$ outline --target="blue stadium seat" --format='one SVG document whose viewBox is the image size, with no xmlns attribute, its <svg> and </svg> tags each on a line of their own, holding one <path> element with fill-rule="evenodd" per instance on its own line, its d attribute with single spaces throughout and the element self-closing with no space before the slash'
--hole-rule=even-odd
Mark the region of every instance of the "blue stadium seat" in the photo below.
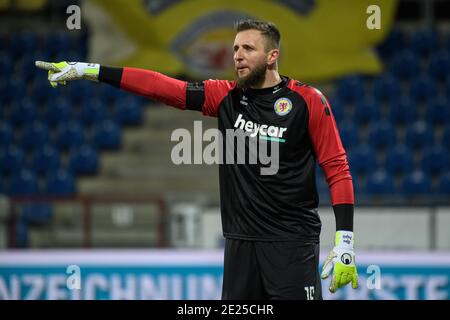
<svg viewBox="0 0 450 320">
<path fill-rule="evenodd" d="M 58 196 L 72 196 L 76 194 L 76 182 L 74 176 L 70 172 L 60 169 L 51 173 L 47 176 L 46 183 L 46 193 L 51 195 Z"/>
<path fill-rule="evenodd" d="M 441 80 L 450 79 L 449 74 L 450 76 L 450 52 L 446 50 L 442 50 L 437 53 L 430 56 L 429 65 L 429 74 L 437 80 Z"/>
<path fill-rule="evenodd" d="M 332 99 L 329 99 L 329 103 L 331 107 L 332 113 L 335 119 L 336 123 L 340 124 L 340 122 L 344 120 L 344 107 L 340 100 L 336 97 Z"/>
<path fill-rule="evenodd" d="M 397 145 L 390 148 L 386 155 L 385 162 L 385 167 L 387 171 L 391 174 L 395 174 L 402 173 L 404 174 L 410 172 L 413 168 L 413 155 L 410 149 L 402 144 L 401 145 Z"/>
<path fill-rule="evenodd" d="M 72 105 L 69 99 L 62 97 L 58 97 L 58 98 L 50 100 L 47 104 L 45 109 L 44 118 L 47 123 L 52 126 L 68 123 L 72 117 Z"/>
<path fill-rule="evenodd" d="M 46 76 L 42 77 L 43 76 L 36 76 L 33 80 L 32 91 L 31 89 L 31 94 L 34 100 L 38 103 L 45 103 L 45 101 L 53 101 L 61 96 L 61 90 L 56 90 L 51 87 Z"/>
<path fill-rule="evenodd" d="M 86 97 L 94 97 L 95 95 L 96 90 L 95 85 L 89 82 L 83 81 L 74 81 L 66 88 L 64 89 L 68 89 L 64 92 L 69 96 L 71 101 L 76 104 L 78 103 L 82 103 Z"/>
<path fill-rule="evenodd" d="M 67 52 L 72 49 L 71 44 L 71 40 L 70 36 L 68 36 L 67 32 L 59 31 L 58 31 L 51 33 L 47 34 L 47 37 L 43 39 L 45 46 L 50 54 L 55 55 L 56 55 L 61 52 Z"/>
<path fill-rule="evenodd" d="M 426 114 L 426 119 L 428 123 L 432 126 L 439 124 L 450 123 L 450 100 L 447 98 L 441 96 L 433 100 L 427 105 Z"/>
<path fill-rule="evenodd" d="M 418 195 L 420 194 L 425 195 L 431 193 L 431 181 L 430 177 L 426 175 L 423 171 L 419 170 L 415 170 L 409 174 L 403 179 L 401 188 L 404 193 L 408 195 Z"/>
<path fill-rule="evenodd" d="M 406 134 L 406 144 L 413 148 L 420 148 L 434 143 L 434 132 L 433 128 L 430 128 L 425 121 L 421 121 L 419 120 L 414 123 L 408 127 Z"/>
<path fill-rule="evenodd" d="M 421 75 L 420 77 L 416 77 L 411 80 L 410 91 L 410 97 L 417 101 L 426 101 L 431 98 L 436 96 L 437 92 L 437 85 L 433 78 L 432 78 L 427 75 Z"/>
<path fill-rule="evenodd" d="M 0 88 L 0 92 L 1 96 L 0 99 L 5 103 L 9 103 L 15 101 L 21 100 L 26 94 L 26 87 L 24 82 L 22 78 L 18 75 L 14 75 L 5 81 Z"/>
<path fill-rule="evenodd" d="M 337 86 L 337 94 L 339 99 L 344 103 L 351 102 L 355 101 L 364 95 L 364 90 L 362 78 L 356 75 L 352 75 L 343 78 L 338 81 Z"/>
<path fill-rule="evenodd" d="M 375 195 L 391 195 L 395 193 L 395 188 L 393 178 L 389 174 L 389 173 L 382 169 L 379 169 L 374 172 L 368 176 L 366 187 L 366 192 Z"/>
<path fill-rule="evenodd" d="M 36 176 L 34 172 L 30 170 L 26 169 L 22 169 L 21 171 L 13 175 L 10 182 L 9 193 L 12 196 L 22 196 L 35 195 L 39 193 L 38 181 Z"/>
<path fill-rule="evenodd" d="M 357 127 L 355 126 L 353 122 L 348 120 L 345 120 L 338 124 L 338 125 L 340 136 L 345 149 L 347 150 L 350 149 L 355 146 L 359 143 L 359 132 Z"/>
<path fill-rule="evenodd" d="M 379 119 L 380 113 L 380 104 L 371 97 L 366 97 L 358 101 L 355 107 L 353 116 L 355 123 L 360 124 L 365 124 L 375 122 Z"/>
<path fill-rule="evenodd" d="M 47 125 L 42 123 L 38 121 L 34 121 L 34 122 L 24 125 L 23 132 L 21 138 L 21 143 L 22 147 L 27 148 L 41 147 L 49 141 L 49 134 Z"/>
<path fill-rule="evenodd" d="M 47 144 L 40 147 L 34 149 L 32 156 L 32 168 L 38 173 L 44 173 L 46 174 L 52 171 L 54 171 L 60 168 L 60 156 L 58 151 L 52 144 Z"/>
<path fill-rule="evenodd" d="M 119 124 L 124 125 L 136 125 L 141 123 L 143 119 L 143 106 L 139 102 L 139 100 L 134 97 L 130 95 L 120 99 L 116 101 L 115 106 L 114 118 Z"/>
<path fill-rule="evenodd" d="M 80 146 L 85 143 L 85 139 L 84 130 L 82 126 L 77 122 L 75 121 L 71 121 L 66 124 L 61 124 L 58 128 L 56 135 L 56 145 L 61 149 L 67 149 Z"/>
<path fill-rule="evenodd" d="M 352 173 L 356 173 L 358 175 L 363 174 L 367 174 L 371 172 L 375 169 L 377 165 L 376 160 L 376 154 L 369 144 L 361 144 L 354 148 L 348 154 L 348 159 L 350 167 Z"/>
<path fill-rule="evenodd" d="M 24 53 L 33 52 L 37 47 L 38 37 L 36 33 L 29 31 L 24 31 L 20 32 L 16 32 L 12 38 L 11 36 L 10 43 L 10 49 L 12 53 L 13 53 L 15 57 L 21 57 Z"/>
<path fill-rule="evenodd" d="M 405 79 L 413 78 L 415 76 L 419 73 L 420 65 L 418 57 L 410 50 L 406 50 L 398 53 L 391 59 L 390 69 L 394 75 L 400 78 Z"/>
<path fill-rule="evenodd" d="M 14 61 L 10 54 L 9 55 L 7 51 L 0 51 L 0 72 L 3 74 L 12 74 L 14 66 Z"/>
<path fill-rule="evenodd" d="M 114 122 L 110 120 L 106 120 L 98 124 L 94 125 L 93 129 L 92 138 L 92 142 L 95 147 L 104 150 L 116 150 L 120 147 L 121 143 L 121 131 L 119 126 Z"/>
<path fill-rule="evenodd" d="M 383 58 L 390 58 L 393 53 L 404 50 L 406 43 L 406 38 L 404 32 L 399 28 L 394 26 L 383 42 L 378 46 L 378 51 Z"/>
<path fill-rule="evenodd" d="M 450 163 L 450 158 L 449 151 L 441 145 L 439 144 L 437 145 L 430 146 L 424 149 L 422 160 L 422 170 L 429 174 L 434 174 L 441 173 L 449 169 Z"/>
<path fill-rule="evenodd" d="M 417 116 L 417 102 L 413 101 L 410 97 L 406 96 L 400 96 L 399 98 L 391 102 L 390 106 L 389 117 L 390 121 L 394 124 L 405 124 L 410 123 L 416 120 Z"/>
<path fill-rule="evenodd" d="M 440 142 L 442 145 L 447 147 L 448 148 L 449 148 L 450 134 L 450 125 L 449 127 L 448 125 L 444 127 L 444 130 L 442 134 L 442 140 Z"/>
<path fill-rule="evenodd" d="M 437 188 L 437 192 L 441 194 L 444 194 L 449 195 L 450 193 L 450 172 L 446 172 L 446 173 L 441 175 L 440 178 L 439 183 Z"/>
<path fill-rule="evenodd" d="M 95 149 L 90 146 L 85 144 L 77 148 L 72 149 L 69 155 L 69 168 L 73 173 L 78 174 L 95 174 L 98 170 L 99 162 L 99 158 L 97 153 Z"/>
<path fill-rule="evenodd" d="M 0 146 L 6 146 L 14 142 L 14 132 L 12 127 L 8 122 L 0 121 Z"/>
<path fill-rule="evenodd" d="M 395 99 L 400 93 L 400 85 L 398 80 L 389 73 L 377 77 L 374 79 L 373 88 L 373 94 L 375 98 L 379 101 L 391 101 Z"/>
<path fill-rule="evenodd" d="M 438 36 L 436 30 L 428 28 L 422 28 L 424 29 L 419 29 L 415 31 L 415 32 L 412 36 L 411 43 L 411 47 L 418 55 L 425 56 L 429 55 L 431 52 L 435 52 L 438 46 Z"/>
<path fill-rule="evenodd" d="M 385 148 L 390 146 L 396 143 L 396 133 L 390 122 L 386 121 L 387 120 L 383 120 L 377 123 L 373 123 L 369 128 L 369 132 L 368 134 L 369 140 L 371 145 L 375 146 L 377 148 Z"/>
<path fill-rule="evenodd" d="M 0 169 L 3 174 L 11 174 L 19 172 L 25 165 L 25 155 L 22 149 L 19 148 L 15 145 L 10 145 L 4 148 L 0 148 Z"/>
<path fill-rule="evenodd" d="M 15 124 L 19 124 L 30 123 L 38 119 L 38 112 L 36 104 L 30 97 L 27 97 L 13 103 L 12 104 L 12 109 L 9 118 L 11 122 Z"/>
<path fill-rule="evenodd" d="M 46 224 L 50 222 L 53 216 L 53 209 L 51 205 L 47 203 L 25 203 L 21 209 L 21 217 L 24 222 L 35 225 L 42 225 Z"/>
<path fill-rule="evenodd" d="M 16 225 L 15 234 L 15 247 L 21 248 L 25 248 L 28 247 L 29 243 L 29 234 L 28 236 L 29 230 L 28 225 L 25 221 L 19 220 Z"/>
<path fill-rule="evenodd" d="M 86 125 L 90 125 L 95 123 L 99 123 L 105 119 L 106 119 L 107 113 L 106 107 L 102 100 L 97 98 L 98 99 L 88 98 L 82 103 L 81 108 L 79 119 L 82 123 Z"/>
</svg>

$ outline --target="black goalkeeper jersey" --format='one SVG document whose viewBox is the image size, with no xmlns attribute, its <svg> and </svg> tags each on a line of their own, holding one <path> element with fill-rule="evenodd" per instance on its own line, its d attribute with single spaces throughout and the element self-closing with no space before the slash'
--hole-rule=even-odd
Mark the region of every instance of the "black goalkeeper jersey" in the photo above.
<svg viewBox="0 0 450 320">
<path fill-rule="evenodd" d="M 279 150 L 279 158 L 278 171 L 274 174 L 262 174 L 262 164 L 249 164 L 249 140 L 245 140 L 245 154 L 246 164 L 228 163 L 225 158 L 219 169 L 222 223 L 224 236 L 228 238 L 277 241 L 302 240 L 318 241 L 321 228 L 321 223 L 317 209 L 319 200 L 315 180 L 315 170 L 316 158 L 310 128 L 310 107 L 316 108 L 321 115 L 322 128 L 324 136 L 319 134 L 318 139 L 331 139 L 320 143 L 325 145 L 333 145 L 326 157 L 342 158 L 345 154 L 327 101 L 320 92 L 299 82 L 283 77 L 281 83 L 275 87 L 262 89 L 238 89 L 232 81 L 208 80 L 200 84 L 187 84 L 187 108 L 201 110 L 205 115 L 218 116 L 218 127 L 225 141 L 227 130 L 242 130 L 249 133 L 251 137 L 277 142 Z M 224 143 L 225 155 L 229 146 Z M 236 142 L 233 152 L 238 152 Z"/>
</svg>

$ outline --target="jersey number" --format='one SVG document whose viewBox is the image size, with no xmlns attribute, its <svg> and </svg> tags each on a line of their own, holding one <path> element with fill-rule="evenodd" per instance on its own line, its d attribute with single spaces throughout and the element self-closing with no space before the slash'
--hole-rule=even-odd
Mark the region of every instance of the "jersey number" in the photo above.
<svg viewBox="0 0 450 320">
<path fill-rule="evenodd" d="M 307 300 L 314 300 L 314 286 L 309 286 L 311 287 L 304 287 L 304 288 L 306 292 Z"/>
</svg>

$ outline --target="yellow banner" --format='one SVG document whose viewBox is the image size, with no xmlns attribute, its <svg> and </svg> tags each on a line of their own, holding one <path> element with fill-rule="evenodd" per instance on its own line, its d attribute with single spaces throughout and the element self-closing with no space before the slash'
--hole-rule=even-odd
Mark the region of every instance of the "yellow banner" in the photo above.
<svg viewBox="0 0 450 320">
<path fill-rule="evenodd" d="M 382 71 L 382 66 L 373 49 L 388 33 L 393 22 L 397 5 L 397 0 L 221 0 L 96 0 L 88 2 L 82 12 L 91 11 L 89 21 L 94 36 L 91 42 L 92 53 L 90 57 L 100 63 L 147 68 L 170 75 L 187 75 L 197 79 L 214 78 L 233 78 L 232 44 L 235 36 L 233 26 L 236 21 L 243 18 L 252 18 L 272 21 L 277 25 L 281 33 L 281 55 L 279 63 L 280 73 L 305 81 L 314 81 L 332 78 L 353 72 L 373 74 Z M 379 10 L 378 15 L 367 8 L 375 4 Z M 368 26 L 378 22 L 380 29 L 372 29 Z"/>
</svg>

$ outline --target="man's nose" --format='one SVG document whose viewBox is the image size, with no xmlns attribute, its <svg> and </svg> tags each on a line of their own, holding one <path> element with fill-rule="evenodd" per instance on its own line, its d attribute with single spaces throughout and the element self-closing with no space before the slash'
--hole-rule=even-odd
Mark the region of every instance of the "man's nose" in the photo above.
<svg viewBox="0 0 450 320">
<path fill-rule="evenodd" d="M 242 59 L 241 51 L 239 49 L 235 51 L 234 56 L 234 60 L 239 61 L 243 60 Z"/>
</svg>

